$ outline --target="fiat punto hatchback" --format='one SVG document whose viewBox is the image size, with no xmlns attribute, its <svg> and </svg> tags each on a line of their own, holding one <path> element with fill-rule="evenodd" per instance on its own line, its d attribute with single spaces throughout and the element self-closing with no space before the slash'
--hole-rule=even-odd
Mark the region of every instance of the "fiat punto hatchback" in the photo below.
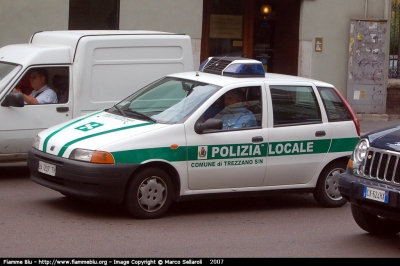
<svg viewBox="0 0 400 266">
<path fill-rule="evenodd" d="M 165 214 L 172 202 L 205 197 L 242 196 L 274 192 L 313 193 L 317 202 L 326 207 L 340 207 L 346 202 L 338 190 L 339 174 L 345 171 L 348 159 L 359 138 L 359 123 L 354 113 L 337 89 L 331 84 L 299 77 L 265 73 L 261 62 L 248 58 L 220 58 L 210 58 L 201 65 L 199 71 L 180 73 L 166 76 L 148 85 L 109 109 L 102 110 L 50 128 L 38 134 L 29 152 L 28 163 L 33 181 L 68 196 L 124 204 L 128 212 L 135 218 L 157 218 Z"/>
</svg>

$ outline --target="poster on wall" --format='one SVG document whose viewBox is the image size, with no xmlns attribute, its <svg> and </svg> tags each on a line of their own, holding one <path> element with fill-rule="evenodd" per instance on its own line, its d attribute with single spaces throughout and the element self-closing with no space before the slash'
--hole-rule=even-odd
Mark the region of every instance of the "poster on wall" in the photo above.
<svg viewBox="0 0 400 266">
<path fill-rule="evenodd" d="M 386 112 L 384 99 L 386 98 L 385 77 L 387 77 L 387 69 L 385 64 L 387 55 L 387 20 L 350 20 L 350 27 L 348 63 L 347 80 L 347 99 L 356 113 L 365 114 L 381 114 Z"/>
</svg>

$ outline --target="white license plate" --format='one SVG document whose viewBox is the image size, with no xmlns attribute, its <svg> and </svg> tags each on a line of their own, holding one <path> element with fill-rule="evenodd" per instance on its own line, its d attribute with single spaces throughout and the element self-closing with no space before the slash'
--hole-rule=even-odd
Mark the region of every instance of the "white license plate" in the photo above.
<svg viewBox="0 0 400 266">
<path fill-rule="evenodd" d="M 365 186 L 364 187 L 363 194 L 363 198 L 365 198 L 381 202 L 388 203 L 389 197 L 389 192 L 387 191 L 376 189 Z"/>
<path fill-rule="evenodd" d="M 42 161 L 39 161 L 38 171 L 42 173 L 47 174 L 53 176 L 55 176 L 56 172 L 56 166 L 52 164 L 47 163 Z"/>
</svg>

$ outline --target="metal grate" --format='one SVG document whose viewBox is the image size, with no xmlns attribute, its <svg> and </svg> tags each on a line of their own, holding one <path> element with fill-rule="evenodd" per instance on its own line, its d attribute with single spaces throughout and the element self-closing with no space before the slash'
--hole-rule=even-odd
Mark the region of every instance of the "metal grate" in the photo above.
<svg viewBox="0 0 400 266">
<path fill-rule="evenodd" d="M 399 44 L 400 38 L 400 0 L 392 0 L 391 9 L 390 43 L 390 47 L 389 68 L 389 78 L 400 78 L 400 64 L 398 64 L 400 57 L 400 48 Z"/>
<path fill-rule="evenodd" d="M 399 162 L 400 154 L 395 152 L 373 148 L 369 148 L 366 158 L 365 164 L 362 172 L 366 178 L 374 179 L 380 181 L 393 184 L 400 184 L 400 164 Z"/>
<path fill-rule="evenodd" d="M 206 65 L 202 71 L 202 72 L 207 73 L 217 74 L 221 75 L 223 70 L 233 61 L 231 60 L 225 60 L 221 58 L 212 58 Z"/>
</svg>

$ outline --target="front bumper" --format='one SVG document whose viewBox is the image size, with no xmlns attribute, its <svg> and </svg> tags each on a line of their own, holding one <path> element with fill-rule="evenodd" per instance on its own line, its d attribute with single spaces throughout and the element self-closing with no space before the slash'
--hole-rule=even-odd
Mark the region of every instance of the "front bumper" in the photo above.
<svg viewBox="0 0 400 266">
<path fill-rule="evenodd" d="M 93 201 L 103 201 L 115 203 L 122 203 L 124 196 L 126 186 L 130 177 L 133 172 L 139 165 L 123 164 L 96 164 L 77 161 L 59 157 L 42 152 L 33 148 L 29 149 L 27 163 L 30 170 L 30 179 L 37 183 L 60 192 L 64 194 L 87 199 Z M 53 176 L 38 172 L 39 160 L 51 164 L 56 165 L 56 175 Z"/>
<path fill-rule="evenodd" d="M 339 182 L 339 190 L 343 197 L 352 204 L 357 205 L 361 207 L 367 212 L 394 220 L 400 220 L 400 186 L 395 186 L 386 184 L 382 182 L 374 181 L 358 177 L 352 174 L 347 171 L 340 175 Z M 363 195 L 364 187 L 366 186 L 372 188 L 381 190 L 389 192 L 389 199 L 388 203 L 385 203 L 364 198 Z"/>
</svg>

